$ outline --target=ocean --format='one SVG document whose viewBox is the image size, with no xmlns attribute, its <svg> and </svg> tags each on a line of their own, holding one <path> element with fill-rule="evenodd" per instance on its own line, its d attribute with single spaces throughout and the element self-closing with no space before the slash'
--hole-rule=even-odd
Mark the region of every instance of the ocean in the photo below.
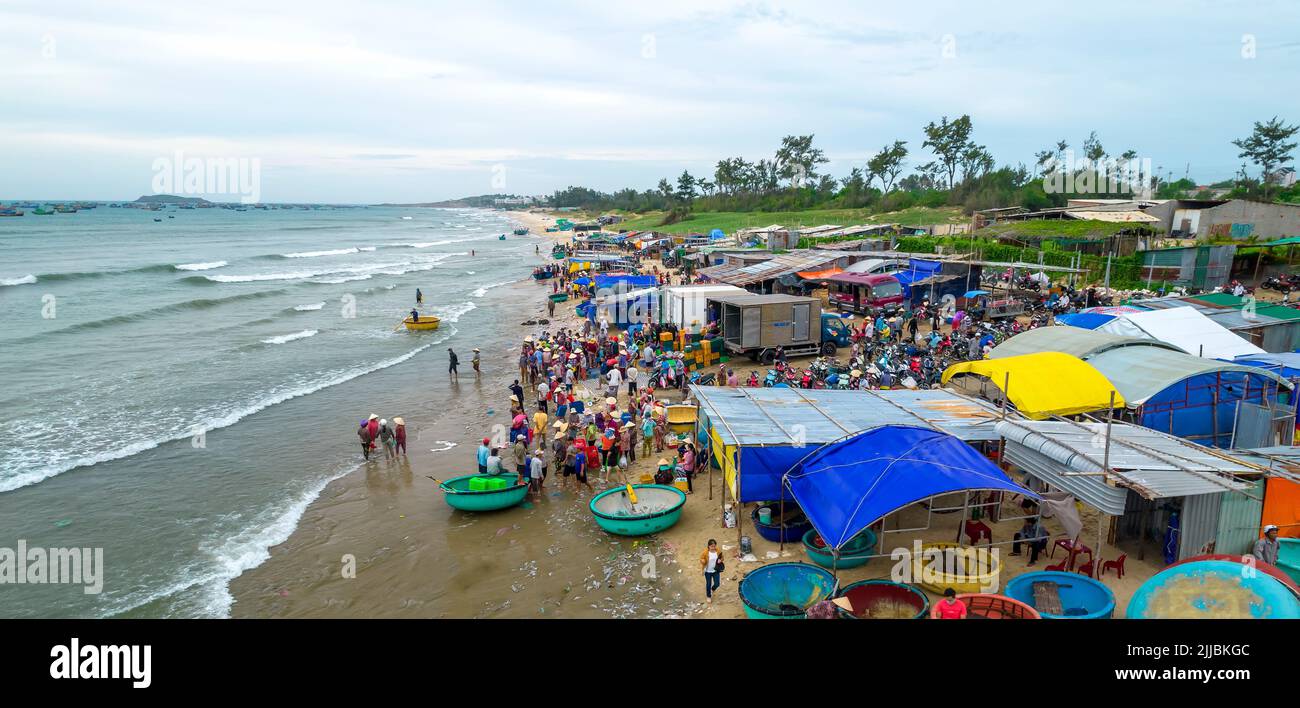
<svg viewBox="0 0 1300 708">
<path fill-rule="evenodd" d="M 103 548 L 107 578 L 101 595 L 84 594 L 78 585 L 29 584 L 0 586 L 0 615 L 7 617 L 224 617 L 230 615 L 229 581 L 268 558 L 268 548 L 286 540 L 309 504 L 328 483 L 360 467 L 355 425 L 372 411 L 387 418 L 447 406 L 449 394 L 427 385 L 432 374 L 445 375 L 447 346 L 455 346 L 469 375 L 470 349 L 498 324 L 503 307 L 480 306 L 508 284 L 529 277 L 540 238 L 510 236 L 512 225 L 503 214 L 480 210 L 378 208 L 248 211 L 213 209 L 147 211 L 101 207 L 77 213 L 0 219 L 0 383 L 0 546 Z M 436 332 L 412 333 L 394 327 L 412 307 L 417 286 L 425 294 L 423 311 L 443 318 Z M 439 441 L 417 441 L 422 450 L 438 450 Z"/>
</svg>

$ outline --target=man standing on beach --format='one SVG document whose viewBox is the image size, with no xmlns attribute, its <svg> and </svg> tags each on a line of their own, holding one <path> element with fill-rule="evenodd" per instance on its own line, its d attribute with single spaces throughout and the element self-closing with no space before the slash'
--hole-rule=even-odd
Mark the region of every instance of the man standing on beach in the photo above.
<svg viewBox="0 0 1300 708">
<path fill-rule="evenodd" d="M 370 451 L 373 440 L 369 430 L 368 421 L 362 421 L 357 432 L 359 438 L 363 449 L 363 456 L 365 460 L 369 460 Z"/>
<path fill-rule="evenodd" d="M 490 439 L 485 437 L 477 451 L 478 474 L 486 474 L 488 467 L 488 459 L 491 453 L 491 448 L 489 447 Z"/>
<path fill-rule="evenodd" d="M 476 348 L 471 349 L 473 353 L 472 360 L 472 367 L 475 373 L 476 379 L 480 377 L 480 349 Z"/>
<path fill-rule="evenodd" d="M 448 346 L 449 358 L 449 376 L 458 382 L 458 373 L 457 369 L 458 365 L 458 357 L 452 348 Z"/>
<path fill-rule="evenodd" d="M 524 393 L 522 386 L 520 384 L 518 379 L 516 379 L 509 388 L 520 408 L 522 409 Z"/>
</svg>

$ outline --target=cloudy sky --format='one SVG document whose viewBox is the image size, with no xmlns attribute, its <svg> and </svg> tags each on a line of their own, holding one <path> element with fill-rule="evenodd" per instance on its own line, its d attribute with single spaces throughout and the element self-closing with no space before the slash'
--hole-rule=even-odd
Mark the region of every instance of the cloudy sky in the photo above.
<svg viewBox="0 0 1300 708">
<path fill-rule="evenodd" d="M 814 133 L 840 176 L 895 138 L 910 141 L 912 166 L 930 159 L 920 151 L 921 126 L 944 115 L 971 114 L 977 139 L 1002 163 L 1032 162 L 1034 152 L 1063 137 L 1076 147 L 1092 129 L 1114 155 L 1131 147 L 1177 178 L 1187 170 L 1202 184 L 1231 176 L 1241 162 L 1229 140 L 1248 134 L 1253 121 L 1277 115 L 1300 122 L 1300 2 L 1099 2 L 1068 10 L 1054 3 L 735 2 L 703 0 L 611 2 L 265 2 L 0 0 L 0 199 L 129 199 L 151 191 L 155 160 L 182 151 L 187 158 L 259 158 L 263 201 L 420 201 L 500 191 L 537 195 L 575 183 L 610 190 L 625 186 L 647 188 L 686 169 L 707 175 L 720 156 L 768 157 L 785 134 Z"/>
</svg>

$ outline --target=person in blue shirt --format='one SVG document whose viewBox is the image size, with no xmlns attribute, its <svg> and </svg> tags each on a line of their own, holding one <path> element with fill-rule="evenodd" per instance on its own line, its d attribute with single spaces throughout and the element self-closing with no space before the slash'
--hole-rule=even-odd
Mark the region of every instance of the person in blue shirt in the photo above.
<svg viewBox="0 0 1300 708">
<path fill-rule="evenodd" d="M 990 334 L 985 334 L 980 340 L 979 346 L 982 349 L 987 346 L 991 345 L 994 341 L 994 337 Z"/>
<path fill-rule="evenodd" d="M 484 437 L 477 452 L 478 474 L 486 474 L 488 469 L 488 459 L 491 453 L 489 445 L 491 439 Z"/>
</svg>

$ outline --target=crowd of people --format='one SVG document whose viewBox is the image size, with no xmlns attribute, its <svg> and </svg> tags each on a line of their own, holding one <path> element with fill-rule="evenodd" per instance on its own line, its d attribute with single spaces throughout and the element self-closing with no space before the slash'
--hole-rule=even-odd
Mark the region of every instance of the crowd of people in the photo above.
<svg viewBox="0 0 1300 708">
<path fill-rule="evenodd" d="M 372 453 L 378 456 L 377 448 L 382 448 L 385 460 L 395 460 L 399 455 L 405 456 L 407 451 L 407 433 L 403 417 L 394 417 L 391 427 L 387 419 L 381 419 L 377 414 L 371 414 L 368 418 L 361 421 L 357 430 L 365 460 L 370 460 Z"/>
</svg>

